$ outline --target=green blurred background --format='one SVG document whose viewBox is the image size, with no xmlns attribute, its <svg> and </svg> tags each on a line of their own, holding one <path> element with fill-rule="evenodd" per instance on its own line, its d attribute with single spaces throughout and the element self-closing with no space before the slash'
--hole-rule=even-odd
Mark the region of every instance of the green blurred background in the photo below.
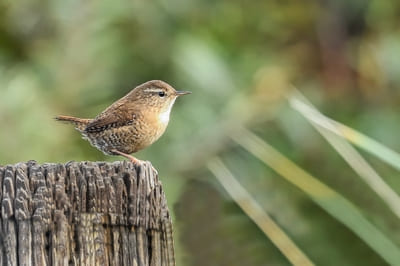
<svg viewBox="0 0 400 266">
<path fill-rule="evenodd" d="M 167 131 L 159 141 L 149 148 L 136 154 L 139 159 L 151 161 L 158 170 L 173 214 L 178 265 L 290 265 L 288 258 L 234 201 L 209 170 L 206 164 L 216 156 L 222 160 L 242 185 L 298 247 L 315 265 L 385 265 L 396 260 L 398 254 L 379 252 L 386 248 L 366 230 L 360 237 L 358 220 L 351 218 L 356 212 L 396 248 L 400 249 L 400 219 L 374 190 L 374 186 L 368 186 L 329 143 L 307 121 L 301 114 L 289 105 L 286 98 L 295 86 L 324 114 L 362 132 L 394 150 L 400 150 L 399 132 L 400 90 L 400 2 L 395 0 L 253 1 L 162 0 L 154 1 L 20 1 L 2 0 L 0 6 L 0 163 L 4 165 L 33 159 L 39 162 L 64 162 L 72 160 L 120 160 L 124 158 L 107 156 L 92 147 L 71 127 L 54 121 L 52 117 L 61 114 L 91 118 L 139 84 L 152 79 L 164 80 L 180 90 L 191 90 L 193 94 L 179 99 L 175 105 Z M 347 201 L 353 208 L 340 210 L 340 201 L 333 197 L 326 206 L 317 199 L 280 175 L 231 139 L 243 127 L 249 129 Z M 400 192 L 399 172 L 378 158 L 359 150 L 371 168 L 378 172 L 395 193 Z M 341 222 L 348 216 L 348 224 Z"/>
</svg>

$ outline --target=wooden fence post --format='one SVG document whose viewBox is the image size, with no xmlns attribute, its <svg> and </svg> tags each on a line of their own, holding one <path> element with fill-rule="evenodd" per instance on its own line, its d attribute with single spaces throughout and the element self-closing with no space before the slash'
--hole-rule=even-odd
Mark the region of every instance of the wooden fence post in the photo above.
<svg viewBox="0 0 400 266">
<path fill-rule="evenodd" d="M 40 165 L 33 161 L 12 165 L 0 166 L 0 200 L 1 204 L 0 225 L 0 265 L 129 265 L 175 265 L 171 220 L 164 193 L 157 173 L 148 161 L 138 166 L 126 161 L 110 163 L 104 162 L 70 162 L 64 165 L 49 163 Z"/>
</svg>

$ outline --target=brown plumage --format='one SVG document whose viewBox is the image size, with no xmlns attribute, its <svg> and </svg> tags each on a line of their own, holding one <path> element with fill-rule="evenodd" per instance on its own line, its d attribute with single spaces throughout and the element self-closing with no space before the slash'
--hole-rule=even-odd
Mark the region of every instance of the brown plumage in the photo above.
<svg viewBox="0 0 400 266">
<path fill-rule="evenodd" d="M 58 116 L 55 120 L 68 122 L 74 124 L 76 129 L 82 134 L 83 138 L 87 139 L 92 145 L 108 155 L 121 155 L 135 162 L 138 160 L 128 154 L 131 154 L 145 148 L 155 142 L 164 132 L 168 124 L 171 109 L 177 97 L 183 95 L 190 93 L 185 91 L 176 91 L 173 87 L 162 81 L 156 80 L 152 80 L 140 85 L 135 88 L 125 96 L 117 101 L 93 119 L 85 119 L 68 116 Z"/>
</svg>

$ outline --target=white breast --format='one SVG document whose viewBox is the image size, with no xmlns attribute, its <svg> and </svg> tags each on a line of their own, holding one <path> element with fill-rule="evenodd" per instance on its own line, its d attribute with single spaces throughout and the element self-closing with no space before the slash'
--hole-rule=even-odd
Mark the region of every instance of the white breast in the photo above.
<svg viewBox="0 0 400 266">
<path fill-rule="evenodd" d="M 171 101 L 170 105 L 162 112 L 161 112 L 159 116 L 159 120 L 162 124 L 167 125 L 169 121 L 170 113 L 173 105 L 175 101 L 175 99 L 172 101 Z"/>
</svg>

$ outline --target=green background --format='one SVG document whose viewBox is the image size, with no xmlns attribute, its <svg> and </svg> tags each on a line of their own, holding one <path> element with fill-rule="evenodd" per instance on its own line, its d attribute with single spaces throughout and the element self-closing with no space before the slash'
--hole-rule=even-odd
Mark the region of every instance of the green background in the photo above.
<svg viewBox="0 0 400 266">
<path fill-rule="evenodd" d="M 53 117 L 60 114 L 91 118 L 139 84 L 152 79 L 164 80 L 179 90 L 191 90 L 193 94 L 178 99 L 172 111 L 169 127 L 163 137 L 154 145 L 134 155 L 143 160 L 150 160 L 159 172 L 174 219 L 176 251 L 179 265 L 290 265 L 289 261 L 270 240 L 236 204 L 207 168 L 207 161 L 218 155 L 238 180 L 307 256 L 317 265 L 385 265 L 385 260 L 351 229 L 339 222 L 342 211 L 330 214 L 313 201 L 308 194 L 293 185 L 230 139 L 241 126 L 245 126 L 323 183 L 350 201 L 361 214 L 400 249 L 400 220 L 384 202 L 300 114 L 289 106 L 285 97 L 295 86 L 324 114 L 362 132 L 394 150 L 400 150 L 399 131 L 400 89 L 400 2 L 395 0 L 255 1 L 160 0 L 156 1 L 19 1 L 3 0 L 0 5 L 0 164 L 9 164 L 32 159 L 42 162 L 122 160 L 122 157 L 106 156 L 91 146 L 70 126 L 53 121 Z M 394 191 L 400 192 L 399 172 L 372 156 L 361 152 L 368 162 Z"/>
</svg>

